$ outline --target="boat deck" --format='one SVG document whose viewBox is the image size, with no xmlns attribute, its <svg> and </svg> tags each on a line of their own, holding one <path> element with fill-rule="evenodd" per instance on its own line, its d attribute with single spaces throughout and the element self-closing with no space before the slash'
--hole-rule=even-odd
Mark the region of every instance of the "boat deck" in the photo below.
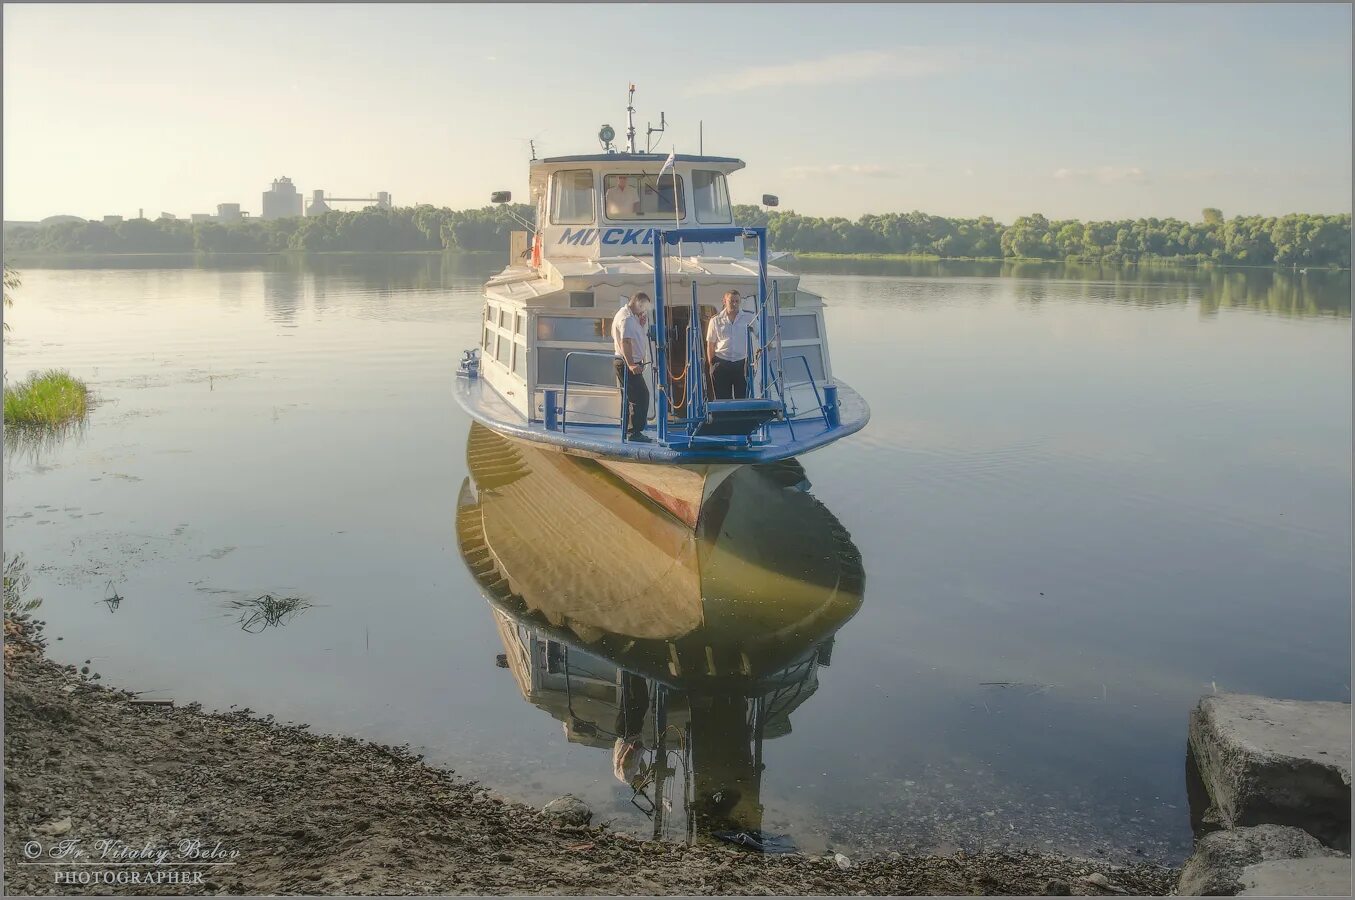
<svg viewBox="0 0 1355 900">
<path fill-rule="evenodd" d="M 455 398 L 473 419 L 508 437 L 554 447 L 576 455 L 659 464 L 751 464 L 773 462 L 806 453 L 863 429 L 871 415 L 865 400 L 848 385 L 837 379 L 839 423 L 831 428 L 820 413 L 804 414 L 789 422 L 775 421 L 766 425 L 768 441 L 746 443 L 743 439 L 711 436 L 689 440 L 684 432 L 670 431 L 668 444 L 622 441 L 620 423 L 568 422 L 563 429 L 548 429 L 543 422 L 529 422 L 480 377 L 456 377 Z M 650 425 L 645 434 L 657 441 L 656 429 Z"/>
</svg>

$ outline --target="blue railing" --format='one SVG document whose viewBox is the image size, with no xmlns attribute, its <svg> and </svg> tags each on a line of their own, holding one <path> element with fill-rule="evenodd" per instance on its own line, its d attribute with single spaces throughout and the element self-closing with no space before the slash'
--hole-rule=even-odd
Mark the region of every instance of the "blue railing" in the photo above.
<svg viewBox="0 0 1355 900">
<path fill-rule="evenodd" d="M 573 350 L 565 353 L 563 377 L 563 392 L 558 423 L 562 432 L 567 431 L 568 417 L 569 368 L 572 357 L 579 356 L 603 357 L 615 360 L 615 354 L 601 351 L 591 351 Z M 628 411 L 628 379 L 623 378 L 621 388 L 620 428 L 622 442 L 626 439 Z M 547 391 L 545 404 L 550 405 L 552 391 Z M 547 408 L 547 423 L 550 428 L 550 420 L 554 417 Z"/>
<path fill-rule="evenodd" d="M 807 359 L 803 354 L 792 356 L 787 358 L 791 360 L 800 360 L 804 366 L 809 384 L 814 393 L 820 412 L 823 416 L 826 424 L 832 427 L 831 419 L 829 413 L 828 408 L 820 392 Z"/>
</svg>

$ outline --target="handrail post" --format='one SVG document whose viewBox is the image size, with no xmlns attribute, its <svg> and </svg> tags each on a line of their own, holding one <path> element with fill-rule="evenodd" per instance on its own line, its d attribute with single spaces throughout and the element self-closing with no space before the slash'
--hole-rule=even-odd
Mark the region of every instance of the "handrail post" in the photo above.
<svg viewBox="0 0 1355 900">
<path fill-rule="evenodd" d="M 572 356 L 572 352 L 567 352 L 565 356 L 563 370 L 563 395 L 561 405 L 559 427 L 563 434 L 567 430 L 567 409 L 569 378 L 568 379 L 570 361 Z"/>
<path fill-rule="evenodd" d="M 625 443 L 628 435 L 629 417 L 628 391 L 629 383 L 629 373 L 625 366 L 624 358 L 622 362 L 621 395 L 620 424 L 621 442 Z"/>
<path fill-rule="evenodd" d="M 758 280 L 759 334 L 760 349 L 759 356 L 759 374 L 761 399 L 768 399 L 768 376 L 769 368 L 767 356 L 768 335 L 767 330 L 767 302 L 766 275 L 768 262 L 767 257 L 767 235 L 765 227 L 757 230 L 758 242 L 758 254 L 759 276 Z"/>
<path fill-rule="evenodd" d="M 688 361 L 686 386 L 687 404 L 687 420 L 703 420 L 705 413 L 704 378 L 705 368 L 702 364 L 699 303 L 697 283 L 693 278 L 691 314 L 688 331 Z M 695 431 L 696 425 L 691 423 L 688 427 L 689 436 Z"/>
<path fill-rule="evenodd" d="M 653 262 L 655 285 L 654 295 L 655 308 L 656 356 L 654 381 L 655 385 L 658 437 L 660 442 L 666 443 L 668 413 L 666 407 L 667 396 L 666 335 L 664 287 L 663 267 L 664 263 L 664 231 L 654 227 L 651 231 L 653 238 Z"/>
<path fill-rule="evenodd" d="M 784 382 L 784 368 L 779 297 L 779 282 L 772 282 L 772 308 L 774 320 L 773 326 L 776 348 L 776 378 L 779 384 Z"/>
<path fill-rule="evenodd" d="M 753 353 L 752 332 L 751 328 L 746 328 L 744 333 L 746 345 L 745 358 L 745 367 L 746 395 L 754 395 L 753 389 L 755 373 L 753 363 L 754 357 Z"/>
</svg>

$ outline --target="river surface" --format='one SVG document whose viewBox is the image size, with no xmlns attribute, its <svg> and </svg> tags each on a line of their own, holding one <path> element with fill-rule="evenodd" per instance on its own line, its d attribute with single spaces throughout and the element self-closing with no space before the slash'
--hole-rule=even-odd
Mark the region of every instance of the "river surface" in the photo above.
<svg viewBox="0 0 1355 900">
<path fill-rule="evenodd" d="M 1018 847 L 1178 863 L 1191 846 L 1185 772 L 1187 715 L 1200 696 L 1215 690 L 1350 701 L 1351 333 L 1349 273 L 858 262 L 802 262 L 805 286 L 824 295 L 835 373 L 867 397 L 874 415 L 864 432 L 804 458 L 813 502 L 862 570 L 841 618 L 804 641 L 827 639 L 809 685 L 757 742 L 760 825 L 813 852 Z M 154 258 L 24 263 L 3 361 L 10 379 L 62 366 L 92 384 L 98 403 L 84 428 L 59 440 L 10 446 L 4 479 L 4 550 L 26 556 L 55 659 L 92 667 L 108 684 L 214 708 L 244 707 L 323 730 L 406 744 L 509 797 L 536 804 L 573 791 L 618 829 L 652 834 L 652 820 L 612 770 L 609 739 L 583 733 L 504 661 L 513 630 L 469 565 L 457 507 L 478 489 L 486 532 L 512 497 L 467 469 L 470 423 L 451 398 L 457 357 L 477 340 L 480 283 L 501 261 L 492 256 L 381 255 L 200 261 Z M 504 562 L 509 579 L 536 581 L 568 557 L 558 545 Z M 776 555 L 762 572 L 725 580 L 724 591 L 765 589 Z M 258 609 L 262 596 L 301 599 L 296 609 Z M 553 491 L 538 470 L 514 490 Z M 586 499 L 616 487 L 576 483 Z"/>
</svg>

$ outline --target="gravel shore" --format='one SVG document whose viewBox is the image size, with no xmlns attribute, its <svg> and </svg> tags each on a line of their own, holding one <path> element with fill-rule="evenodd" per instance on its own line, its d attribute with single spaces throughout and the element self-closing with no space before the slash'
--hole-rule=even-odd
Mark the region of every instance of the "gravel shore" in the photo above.
<svg viewBox="0 0 1355 900">
<path fill-rule="evenodd" d="M 1175 872 L 1151 865 L 1128 867 L 1033 853 L 909 857 L 896 854 L 850 861 L 845 869 L 831 857 L 763 856 L 720 845 L 694 847 L 641 841 L 600 828 L 558 826 L 535 809 L 497 799 L 483 787 L 426 764 L 405 749 L 319 734 L 241 713 L 207 713 L 198 708 L 139 703 L 132 694 L 102 686 L 45 658 L 31 622 L 6 620 L 5 684 L 5 888 L 7 894 L 636 894 L 732 895 L 755 894 L 1166 894 Z"/>
</svg>

